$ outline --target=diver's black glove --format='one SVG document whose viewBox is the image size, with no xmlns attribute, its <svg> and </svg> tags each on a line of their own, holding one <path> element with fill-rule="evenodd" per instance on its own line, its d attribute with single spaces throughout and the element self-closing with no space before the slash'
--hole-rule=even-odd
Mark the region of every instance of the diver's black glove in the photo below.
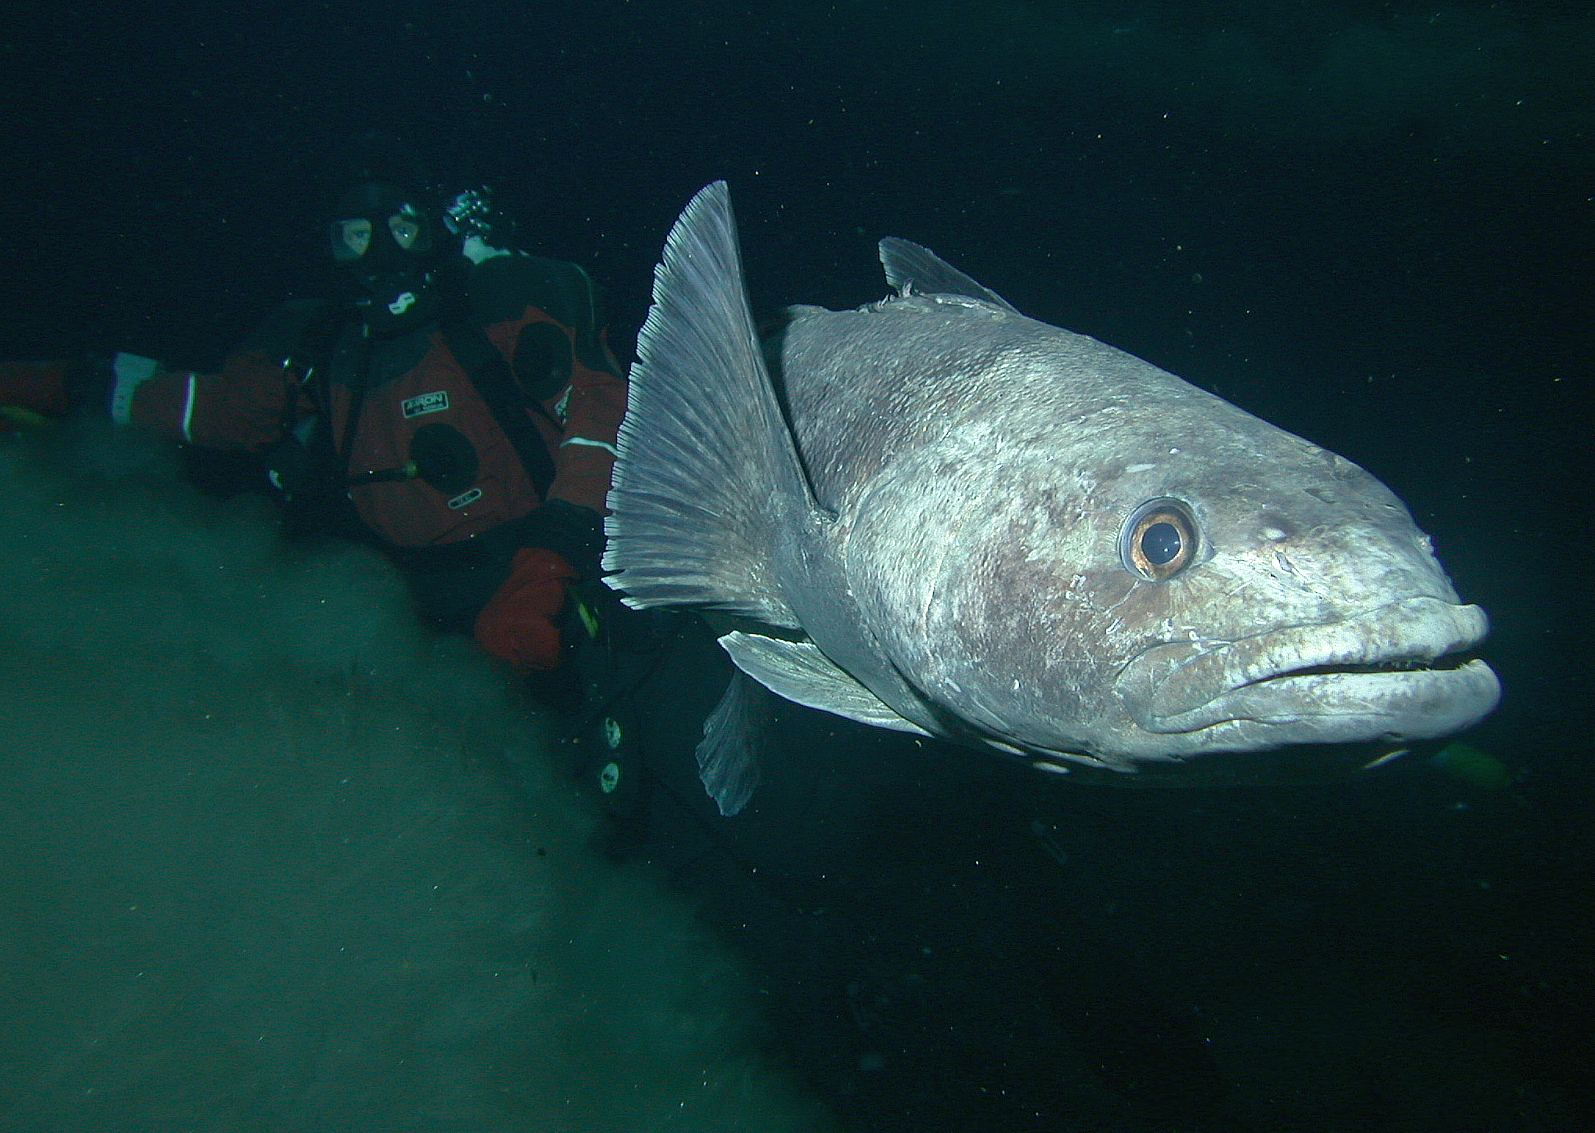
<svg viewBox="0 0 1595 1133">
<path fill-rule="evenodd" d="M 95 352 L 82 355 L 71 367 L 65 379 L 69 416 L 110 417 L 119 424 L 126 424 L 130 413 L 132 393 L 143 382 L 161 374 L 164 368 L 158 360 L 124 352 L 109 355 Z M 128 404 L 117 404 L 118 392 Z"/>
<path fill-rule="evenodd" d="M 67 399 L 67 415 L 73 417 L 109 416 L 112 391 L 116 383 L 113 355 L 93 351 L 74 359 L 66 374 L 64 383 Z"/>
<path fill-rule="evenodd" d="M 521 542 L 525 545 L 542 547 L 557 552 L 574 570 L 580 580 L 596 579 L 601 572 L 601 558 L 604 546 L 603 517 L 598 512 L 561 500 L 548 500 L 519 523 Z"/>
</svg>

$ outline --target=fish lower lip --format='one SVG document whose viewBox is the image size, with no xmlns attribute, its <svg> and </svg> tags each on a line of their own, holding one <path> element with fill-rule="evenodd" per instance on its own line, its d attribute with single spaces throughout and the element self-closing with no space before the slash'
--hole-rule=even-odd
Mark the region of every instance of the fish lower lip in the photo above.
<svg viewBox="0 0 1595 1133">
<path fill-rule="evenodd" d="M 1357 738 L 1371 738 L 1376 735 L 1413 739 L 1453 732 L 1472 724 L 1495 706 L 1500 690 L 1492 669 L 1476 658 L 1454 667 L 1395 670 L 1352 669 L 1289 673 L 1265 681 L 1253 682 L 1215 699 L 1199 713 L 1213 718 L 1204 727 L 1230 720 L 1245 720 L 1268 725 L 1333 729 L 1359 721 Z M 1165 728 L 1177 722 L 1168 718 Z M 1187 726 L 1195 720 L 1179 722 Z"/>
<path fill-rule="evenodd" d="M 1404 599 L 1337 623 L 1286 627 L 1232 642 L 1168 642 L 1145 651 L 1122 670 L 1116 686 L 1137 724 L 1153 733 L 1187 733 L 1235 721 L 1277 726 L 1291 734 L 1287 742 L 1444 734 L 1470 725 L 1495 706 L 1500 685 L 1487 665 L 1464 655 L 1487 635 L 1487 620 L 1480 609 L 1424 597 Z"/>
</svg>

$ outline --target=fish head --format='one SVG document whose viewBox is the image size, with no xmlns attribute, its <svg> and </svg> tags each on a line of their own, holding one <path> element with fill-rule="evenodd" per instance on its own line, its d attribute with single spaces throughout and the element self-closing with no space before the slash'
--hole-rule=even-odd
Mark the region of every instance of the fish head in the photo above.
<svg viewBox="0 0 1595 1133">
<path fill-rule="evenodd" d="M 1499 700 L 1499 685 L 1488 665 L 1465 656 L 1488 633 L 1484 612 L 1461 602 L 1424 535 L 1398 497 L 1364 469 L 1158 370 L 1135 398 L 1109 397 L 1065 415 L 1041 403 L 1030 426 L 1020 417 L 974 422 L 882 472 L 859 503 L 848 561 L 855 595 L 897 671 L 914 674 L 916 691 L 946 733 L 1057 765 L 1089 764 L 1123 771 L 1160 765 L 1213 766 L 1218 753 L 1259 752 L 1311 744 L 1329 763 L 1327 746 L 1413 740 L 1458 732 L 1485 716 Z"/>
</svg>

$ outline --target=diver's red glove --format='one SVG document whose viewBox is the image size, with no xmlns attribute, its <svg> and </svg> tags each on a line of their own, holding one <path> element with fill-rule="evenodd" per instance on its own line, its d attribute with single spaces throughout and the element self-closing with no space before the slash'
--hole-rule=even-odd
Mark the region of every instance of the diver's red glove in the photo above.
<svg viewBox="0 0 1595 1133">
<path fill-rule="evenodd" d="M 23 362 L 0 361 L 0 406 L 48 418 L 66 417 L 69 406 L 68 386 L 73 364 L 63 361 Z"/>
<path fill-rule="evenodd" d="M 566 598 L 566 586 L 577 574 L 561 555 L 544 547 L 522 547 L 514 557 L 511 573 L 478 615 L 473 631 L 478 644 L 487 652 L 523 672 L 552 670 L 559 665 L 561 640 L 557 622 Z"/>
</svg>

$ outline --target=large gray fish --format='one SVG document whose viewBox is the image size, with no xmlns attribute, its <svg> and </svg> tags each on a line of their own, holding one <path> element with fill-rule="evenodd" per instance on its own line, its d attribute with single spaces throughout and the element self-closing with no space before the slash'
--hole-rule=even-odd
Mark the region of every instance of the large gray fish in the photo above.
<svg viewBox="0 0 1595 1133">
<path fill-rule="evenodd" d="M 1397 743 L 1453 733 L 1480 721 L 1499 701 L 1499 681 L 1485 662 L 1463 656 L 1487 635 L 1485 613 L 1462 603 L 1401 500 L 1363 469 L 1122 351 L 1022 316 L 994 293 L 908 241 L 882 240 L 881 257 L 896 296 L 853 312 L 795 307 L 774 344 L 761 344 L 748 308 L 728 190 L 717 182 L 695 196 L 669 235 L 639 346 L 611 495 L 606 566 L 632 606 L 690 606 L 730 612 L 738 626 L 720 639 L 740 670 L 787 699 L 877 726 L 936 736 L 1019 755 L 1049 769 L 1180 770 L 1223 779 L 1244 752 L 1249 773 L 1290 778 L 1369 762 L 1369 742 Z M 728 813 L 741 807 L 756 780 L 725 721 L 736 714 L 731 694 L 699 753 L 708 787 Z"/>
</svg>

